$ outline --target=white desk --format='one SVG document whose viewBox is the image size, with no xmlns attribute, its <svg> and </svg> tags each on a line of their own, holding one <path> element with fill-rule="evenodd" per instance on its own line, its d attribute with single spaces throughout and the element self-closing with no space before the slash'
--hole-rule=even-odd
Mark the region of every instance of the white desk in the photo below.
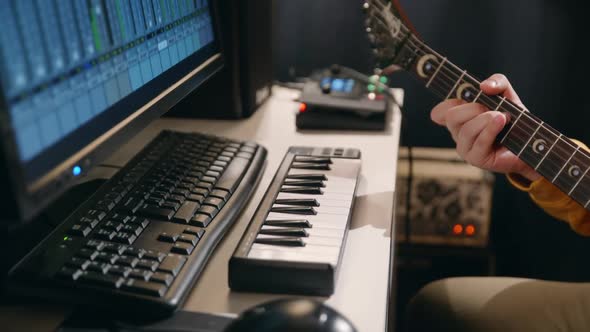
<svg viewBox="0 0 590 332">
<path fill-rule="evenodd" d="M 387 324 L 387 308 L 389 295 L 391 244 L 395 181 L 401 117 L 399 108 L 394 107 L 390 123 L 385 131 L 366 132 L 354 131 L 316 131 L 298 132 L 295 127 L 295 115 L 299 105 L 294 101 L 298 95 L 297 91 L 275 87 L 273 97 L 268 101 L 250 118 L 243 120 L 195 120 L 164 118 L 153 123 L 125 145 L 108 160 L 105 165 L 122 166 L 163 129 L 171 129 L 180 131 L 209 133 L 241 140 L 252 140 L 266 147 L 268 151 L 267 164 L 263 178 L 239 219 L 220 242 L 185 305 L 186 310 L 223 314 L 237 314 L 257 304 L 283 296 L 278 295 L 232 292 L 227 286 L 228 262 L 239 240 L 289 146 L 294 145 L 340 147 L 352 147 L 361 149 L 362 155 L 361 177 L 357 191 L 357 197 L 335 294 L 328 298 L 320 298 L 326 303 L 347 316 L 361 332 L 385 331 Z M 403 91 L 396 89 L 395 93 L 399 100 L 403 100 Z M 95 174 L 105 174 L 105 170 L 97 169 Z"/>
<path fill-rule="evenodd" d="M 266 147 L 268 151 L 268 161 L 265 173 L 256 191 L 239 220 L 220 243 L 185 305 L 185 309 L 213 313 L 238 313 L 254 305 L 281 296 L 277 295 L 232 292 L 228 287 L 227 276 L 228 262 L 239 240 L 289 146 L 293 145 L 361 148 L 362 156 L 361 178 L 357 192 L 357 198 L 335 294 L 324 301 L 344 314 L 362 331 L 372 332 L 385 330 L 389 279 L 393 205 L 401 117 L 397 106 L 386 131 L 376 132 L 339 131 L 335 132 L 317 131 L 298 132 L 295 127 L 295 115 L 299 106 L 294 100 L 298 95 L 297 91 L 275 87 L 273 97 L 267 102 L 250 118 L 238 121 L 169 119 L 165 118 L 155 122 L 121 149 L 106 164 L 121 166 L 162 129 L 203 132 L 243 140 L 252 140 Z M 403 97 L 402 91 L 396 90 L 399 100 Z"/>
</svg>

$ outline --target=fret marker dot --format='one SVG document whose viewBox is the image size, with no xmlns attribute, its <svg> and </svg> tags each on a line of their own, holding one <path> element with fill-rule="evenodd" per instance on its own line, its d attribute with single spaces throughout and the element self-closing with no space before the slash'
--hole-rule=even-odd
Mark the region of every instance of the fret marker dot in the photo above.
<svg viewBox="0 0 590 332">
<path fill-rule="evenodd" d="M 532 146 L 534 151 L 537 153 L 541 153 L 541 152 L 545 151 L 547 142 L 545 140 L 541 139 L 538 139 L 534 141 Z"/>
<path fill-rule="evenodd" d="M 581 174 L 581 169 L 577 166 L 573 166 L 569 168 L 569 175 L 573 177 L 579 177 Z"/>
</svg>

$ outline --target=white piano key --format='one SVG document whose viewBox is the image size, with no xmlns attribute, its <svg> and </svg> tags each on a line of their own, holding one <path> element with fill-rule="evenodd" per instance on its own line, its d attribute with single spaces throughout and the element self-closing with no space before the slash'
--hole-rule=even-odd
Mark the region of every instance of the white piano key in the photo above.
<svg viewBox="0 0 590 332">
<path fill-rule="evenodd" d="M 248 257 L 255 259 L 260 259 L 278 261 L 303 262 L 318 263 L 330 264 L 335 267 L 338 261 L 338 257 L 321 255 L 309 253 L 299 253 L 284 251 L 276 251 L 260 250 L 252 249 Z"/>
<path fill-rule="evenodd" d="M 338 256 L 340 251 L 339 247 L 324 246 L 314 245 L 309 244 L 304 247 L 293 247 L 281 246 L 265 244 L 258 243 L 254 243 L 251 248 L 249 255 L 253 250 L 273 252 L 284 252 L 286 251 L 296 253 L 300 253 L 305 254 L 305 253 L 322 255 L 325 256 Z"/>
</svg>

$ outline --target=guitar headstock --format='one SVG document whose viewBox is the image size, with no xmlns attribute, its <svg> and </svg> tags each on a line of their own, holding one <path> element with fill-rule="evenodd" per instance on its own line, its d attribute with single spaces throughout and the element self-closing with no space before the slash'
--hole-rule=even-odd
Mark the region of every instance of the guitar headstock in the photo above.
<svg viewBox="0 0 590 332">
<path fill-rule="evenodd" d="M 403 51 L 403 47 L 413 34 L 404 23 L 399 12 L 390 0 L 365 0 L 363 6 L 366 16 L 365 24 L 367 33 L 376 59 L 378 69 L 400 67 L 407 70 L 414 58 L 413 56 L 406 56 Z"/>
</svg>

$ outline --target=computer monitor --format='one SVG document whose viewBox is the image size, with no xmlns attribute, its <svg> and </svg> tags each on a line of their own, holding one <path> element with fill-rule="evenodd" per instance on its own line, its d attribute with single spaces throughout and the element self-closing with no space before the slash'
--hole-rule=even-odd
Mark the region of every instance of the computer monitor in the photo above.
<svg viewBox="0 0 590 332">
<path fill-rule="evenodd" d="M 2 134 L 0 146 L 0 187 L 3 192 L 3 210 L 0 214 L 0 226 L 29 220 L 118 147 L 188 94 L 201 83 L 221 68 L 223 63 L 214 28 L 214 15 L 208 0 L 84 0 L 76 1 L 6 0 L 0 7 L 0 20 L 2 28 L 0 35 L 0 123 Z"/>
</svg>

